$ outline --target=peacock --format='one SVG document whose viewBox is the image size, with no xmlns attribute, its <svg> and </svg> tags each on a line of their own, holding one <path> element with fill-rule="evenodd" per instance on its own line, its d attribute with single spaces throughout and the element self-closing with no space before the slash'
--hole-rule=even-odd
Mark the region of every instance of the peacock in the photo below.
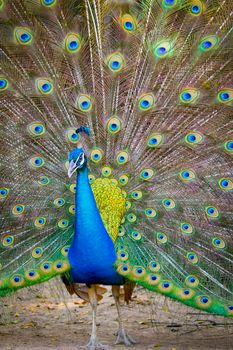
<svg viewBox="0 0 233 350">
<path fill-rule="evenodd" d="M 125 331 L 122 321 L 119 300 L 120 286 L 124 285 L 126 302 L 130 299 L 135 284 L 197 309 L 225 317 L 233 315 L 232 249 L 233 245 L 233 191 L 232 156 L 233 152 L 232 115 L 233 111 L 232 60 L 232 24 L 233 4 L 230 0 L 0 0 L 0 50 L 1 160 L 0 200 L 1 204 L 0 259 L 0 296 L 3 297 L 19 289 L 43 282 L 60 275 L 68 291 L 90 301 L 93 314 L 92 331 L 88 349 L 103 348 L 96 335 L 96 309 L 107 285 L 111 285 L 119 316 L 117 343 L 133 344 L 134 340 Z"/>
</svg>

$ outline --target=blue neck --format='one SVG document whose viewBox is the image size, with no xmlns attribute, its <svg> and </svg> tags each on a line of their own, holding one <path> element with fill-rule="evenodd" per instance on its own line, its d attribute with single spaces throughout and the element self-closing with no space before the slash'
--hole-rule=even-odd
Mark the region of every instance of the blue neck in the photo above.
<svg viewBox="0 0 233 350">
<path fill-rule="evenodd" d="M 116 260 L 116 256 L 113 243 L 106 230 L 103 223 L 98 209 L 95 200 L 88 178 L 88 168 L 86 166 L 77 173 L 75 202 L 76 206 L 75 219 L 75 227 L 74 238 L 70 248 L 68 258 L 69 258 L 72 270 L 72 275 L 75 282 L 85 283 L 116 284 L 122 284 L 122 279 L 115 271 L 113 265 Z"/>
</svg>

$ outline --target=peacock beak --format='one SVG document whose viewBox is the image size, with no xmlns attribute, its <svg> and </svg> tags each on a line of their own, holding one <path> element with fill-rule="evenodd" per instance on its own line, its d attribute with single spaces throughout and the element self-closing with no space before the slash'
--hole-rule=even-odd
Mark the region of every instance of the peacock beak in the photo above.
<svg viewBox="0 0 233 350">
<path fill-rule="evenodd" d="M 68 177 L 71 178 L 74 173 L 77 169 L 82 168 L 83 164 L 84 164 L 85 156 L 83 152 L 78 156 L 80 157 L 75 160 L 75 161 L 72 159 L 69 164 L 68 173 Z"/>
</svg>

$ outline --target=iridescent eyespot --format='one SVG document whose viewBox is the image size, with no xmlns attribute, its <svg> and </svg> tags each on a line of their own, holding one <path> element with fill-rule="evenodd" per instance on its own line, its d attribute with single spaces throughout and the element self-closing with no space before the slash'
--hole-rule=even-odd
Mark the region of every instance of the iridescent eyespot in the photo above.
<svg viewBox="0 0 233 350">
<path fill-rule="evenodd" d="M 73 205 L 72 204 L 69 208 L 69 213 L 73 215 L 75 215 L 75 206 Z"/>
<path fill-rule="evenodd" d="M 104 166 L 101 171 L 101 172 L 104 177 L 108 177 L 111 176 L 112 172 L 112 168 L 108 166 Z"/>
<path fill-rule="evenodd" d="M 214 239 L 213 237 L 212 243 L 215 248 L 220 249 L 224 249 L 226 246 L 226 244 L 224 240 L 220 238 L 216 237 Z"/>
<path fill-rule="evenodd" d="M 193 232 L 193 226 L 190 224 L 186 222 L 182 223 L 181 222 L 180 228 L 182 233 L 187 234 L 192 234 Z"/>
<path fill-rule="evenodd" d="M 186 169 L 182 171 L 179 174 L 179 178 L 183 181 L 187 182 L 191 181 L 195 179 L 195 174 L 192 170 L 188 169 Z"/>
<path fill-rule="evenodd" d="M 185 280 L 185 284 L 189 286 L 189 287 L 193 287 L 193 288 L 198 286 L 199 282 L 198 278 L 192 275 L 188 276 L 187 276 Z"/>
<path fill-rule="evenodd" d="M 199 45 L 199 50 L 202 52 L 206 52 L 210 51 L 218 46 L 219 40 L 218 36 L 216 35 L 211 35 L 204 37 L 201 41 Z"/>
<path fill-rule="evenodd" d="M 200 95 L 200 92 L 195 88 L 183 88 L 179 96 L 180 101 L 185 104 L 195 103 L 198 99 Z"/>
<path fill-rule="evenodd" d="M 233 140 L 229 140 L 224 143 L 224 147 L 227 152 L 231 154 L 233 154 Z"/>
<path fill-rule="evenodd" d="M 44 273 L 46 274 L 51 272 L 52 268 L 52 264 L 49 262 L 45 262 L 40 265 L 40 270 Z"/>
<path fill-rule="evenodd" d="M 12 287 L 19 287 L 23 285 L 24 283 L 24 278 L 22 276 L 18 275 L 14 275 L 10 280 L 10 283 Z"/>
<path fill-rule="evenodd" d="M 41 277 L 39 275 L 36 271 L 32 270 L 28 270 L 30 271 L 26 271 L 25 274 L 26 279 L 33 281 L 37 280 Z"/>
<path fill-rule="evenodd" d="M 41 0 L 41 4 L 46 7 L 51 7 L 55 5 L 57 1 L 58 0 Z"/>
<path fill-rule="evenodd" d="M 31 136 L 38 137 L 42 136 L 45 132 L 46 131 L 45 127 L 42 123 L 38 122 L 34 122 L 28 125 L 28 130 Z"/>
<path fill-rule="evenodd" d="M 126 264 L 120 264 L 117 269 L 118 273 L 124 276 L 127 275 L 130 271 L 130 267 Z"/>
<path fill-rule="evenodd" d="M 147 111 L 153 108 L 155 104 L 155 101 L 153 93 L 148 93 L 144 94 L 139 97 L 138 106 L 141 111 Z"/>
<path fill-rule="evenodd" d="M 129 210 L 130 209 L 132 205 L 130 201 L 126 201 L 125 204 L 126 211 L 127 210 Z"/>
<path fill-rule="evenodd" d="M 162 232 L 157 232 L 156 236 L 157 238 L 158 243 L 162 243 L 162 244 L 166 243 L 168 239 L 166 234 Z"/>
<path fill-rule="evenodd" d="M 85 113 L 91 111 L 92 107 L 93 106 L 92 101 L 90 96 L 85 94 L 80 94 L 77 99 L 76 104 L 80 111 L 85 112 Z"/>
<path fill-rule="evenodd" d="M 135 266 L 132 271 L 133 276 L 137 278 L 142 278 L 145 274 L 146 270 L 141 266 Z"/>
<path fill-rule="evenodd" d="M 147 141 L 147 146 L 152 148 L 156 148 L 161 146 L 160 145 L 164 142 L 164 135 L 160 133 L 154 133 L 150 135 Z"/>
<path fill-rule="evenodd" d="M 199 259 L 198 258 L 197 254 L 192 252 L 188 252 L 186 256 L 189 262 L 193 264 L 197 264 Z"/>
<path fill-rule="evenodd" d="M 68 267 L 69 269 L 69 265 L 66 261 L 62 261 L 58 260 L 59 261 L 55 261 L 53 264 L 53 270 L 60 273 L 63 272 L 67 271 Z"/>
<path fill-rule="evenodd" d="M 7 188 L 0 188 L 0 200 L 2 200 L 6 199 L 9 193 L 9 189 Z"/>
<path fill-rule="evenodd" d="M 88 177 L 89 179 L 89 183 L 92 184 L 95 180 L 95 176 L 93 174 L 89 174 Z"/>
<path fill-rule="evenodd" d="M 170 292 L 173 287 L 173 284 L 171 282 L 167 281 L 165 281 L 161 282 L 158 286 L 159 290 L 164 293 L 166 293 Z"/>
<path fill-rule="evenodd" d="M 78 128 L 69 128 L 66 132 L 66 140 L 71 143 L 73 144 L 77 144 L 80 140 L 80 136 L 77 132 L 76 134 L 76 129 Z"/>
<path fill-rule="evenodd" d="M 15 27 L 14 35 L 18 43 L 22 45 L 28 45 L 32 43 L 33 38 L 31 30 L 28 28 L 21 27 L 17 27 L 16 29 Z"/>
<path fill-rule="evenodd" d="M 56 198 L 53 202 L 53 204 L 57 207 L 61 207 L 65 204 L 65 200 L 62 198 Z"/>
<path fill-rule="evenodd" d="M 131 196 L 132 199 L 136 200 L 140 200 L 142 197 L 142 192 L 139 190 L 135 191 L 133 191 L 130 196 Z"/>
<path fill-rule="evenodd" d="M 64 229 L 68 227 L 69 223 L 69 221 L 65 219 L 62 219 L 58 221 L 58 227 L 62 229 Z"/>
<path fill-rule="evenodd" d="M 107 122 L 107 128 L 108 132 L 112 134 L 113 135 L 114 135 L 120 132 L 120 131 L 122 127 L 121 122 L 119 118 L 120 117 L 115 116 L 113 117 L 111 117 Z"/>
<path fill-rule="evenodd" d="M 120 185 L 123 186 L 124 186 L 128 183 L 129 179 L 128 175 L 124 174 L 120 176 L 118 180 Z"/>
<path fill-rule="evenodd" d="M 233 314 L 233 305 L 230 305 L 226 307 L 229 313 L 232 314 Z"/>
<path fill-rule="evenodd" d="M 172 8 L 176 6 L 178 2 L 178 0 L 163 0 L 162 4 L 163 6 L 164 7 L 170 9 L 168 8 Z"/>
<path fill-rule="evenodd" d="M 175 204 L 174 200 L 173 200 L 170 198 L 166 198 L 162 200 L 162 204 L 164 207 L 164 208 L 168 210 L 173 209 L 175 208 Z"/>
<path fill-rule="evenodd" d="M 117 179 L 113 178 L 108 179 L 110 180 L 112 185 L 118 185 L 118 183 Z M 122 191 L 122 195 L 123 197 L 123 193 Z"/>
<path fill-rule="evenodd" d="M 152 274 L 149 274 L 146 278 L 147 283 L 149 283 L 151 285 L 155 285 L 159 283 L 161 278 L 160 276 Z"/>
<path fill-rule="evenodd" d="M 137 218 L 137 217 L 134 213 L 130 213 L 127 215 L 127 219 L 130 223 L 135 222 L 136 222 Z"/>
<path fill-rule="evenodd" d="M 160 58 L 164 58 L 172 55 L 174 45 L 173 41 L 169 40 L 164 40 L 166 41 L 160 41 L 160 42 L 153 45 L 153 52 L 155 56 L 155 57 Z"/>
<path fill-rule="evenodd" d="M 198 296 L 196 299 L 198 305 L 202 307 L 202 308 L 206 308 L 210 306 L 211 302 L 211 299 L 207 296 Z"/>
<path fill-rule="evenodd" d="M 160 264 L 159 263 L 155 261 L 150 261 L 152 262 L 149 262 L 148 266 L 150 270 L 151 271 L 156 272 L 154 271 L 159 271 L 160 269 Z"/>
<path fill-rule="evenodd" d="M 205 9 L 205 8 L 201 0 L 193 0 L 189 6 L 189 11 L 192 16 L 196 17 L 201 15 Z"/>
<path fill-rule="evenodd" d="M 125 61 L 123 55 L 120 53 L 117 52 L 112 54 L 107 57 L 107 63 L 108 67 L 112 72 L 117 73 L 121 71 L 125 65 Z"/>
<path fill-rule="evenodd" d="M 81 46 L 81 38 L 79 34 L 74 33 L 70 32 L 72 33 L 68 33 L 65 38 L 64 41 L 65 48 L 68 53 L 76 53 L 80 50 Z"/>
<path fill-rule="evenodd" d="M 188 132 L 190 133 L 186 134 L 185 138 L 185 142 L 189 145 L 193 146 L 194 145 L 200 144 L 202 143 L 204 138 L 203 135 L 197 132 Z"/>
<path fill-rule="evenodd" d="M 143 180 L 149 180 L 153 177 L 154 173 L 153 169 L 147 168 L 145 169 L 143 169 L 140 173 L 140 178 Z"/>
<path fill-rule="evenodd" d="M 90 156 L 90 157 L 92 161 L 92 162 L 97 163 L 101 161 L 103 157 L 103 151 L 101 149 L 97 148 L 96 148 L 92 150 Z"/>
<path fill-rule="evenodd" d="M 66 245 L 68 246 L 64 246 L 61 250 L 61 254 L 66 257 L 67 257 L 69 252 L 70 246 Z"/>
<path fill-rule="evenodd" d="M 40 258 L 43 254 L 43 249 L 40 247 L 35 247 L 32 252 L 32 257 L 36 258 Z"/>
<path fill-rule="evenodd" d="M 2 245 L 5 247 L 12 246 L 14 243 L 14 236 L 10 235 L 7 235 L 3 237 L 2 240 Z"/>
<path fill-rule="evenodd" d="M 219 102 L 222 103 L 227 104 L 233 101 L 233 89 L 225 88 L 226 89 L 221 89 L 218 93 L 217 97 Z"/>
<path fill-rule="evenodd" d="M 41 94 L 45 95 L 49 95 L 49 94 L 53 93 L 54 89 L 52 81 L 50 79 L 42 78 L 37 78 L 35 83 L 37 91 Z"/>
<path fill-rule="evenodd" d="M 220 188 L 221 189 L 227 191 L 229 191 L 233 189 L 233 184 L 232 180 L 231 180 L 228 178 L 221 178 L 218 182 L 218 184 Z"/>
<path fill-rule="evenodd" d="M 46 222 L 46 218 L 44 217 L 40 217 L 42 216 L 38 217 L 34 220 L 34 225 L 38 228 L 43 228 L 45 226 Z"/>
<path fill-rule="evenodd" d="M 140 241 L 142 239 L 142 235 L 137 231 L 133 231 L 131 234 L 132 239 L 136 241 Z"/>
<path fill-rule="evenodd" d="M 32 157 L 29 161 L 30 166 L 31 166 L 35 169 L 39 168 L 43 166 L 44 166 L 45 162 L 43 158 L 39 156 L 35 156 L 37 157 Z"/>
<path fill-rule="evenodd" d="M 25 210 L 25 205 L 22 204 L 19 204 L 15 205 L 12 209 L 13 216 L 14 215 L 19 216 L 23 214 Z"/>
<path fill-rule="evenodd" d="M 131 33 L 135 31 L 137 28 L 137 23 L 136 19 L 132 16 L 128 14 L 124 14 L 126 15 L 123 15 L 120 19 L 121 24 L 123 28 L 127 33 Z"/>
<path fill-rule="evenodd" d="M 205 206 L 205 211 L 206 215 L 210 218 L 218 218 L 219 216 L 219 212 L 217 208 L 213 206 L 207 206 L 206 208 Z"/>
<path fill-rule="evenodd" d="M 71 184 L 69 187 L 70 192 L 75 193 L 76 193 L 76 184 Z"/>
<path fill-rule="evenodd" d="M 116 160 L 117 160 L 117 164 L 122 165 L 128 162 L 129 158 L 129 155 L 127 151 L 122 151 L 118 152 Z"/>
<path fill-rule="evenodd" d="M 124 261 L 128 259 L 128 253 L 125 251 L 122 250 L 118 252 L 117 255 L 118 259 Z"/>
<path fill-rule="evenodd" d="M 3 77 L 0 77 L 0 92 L 1 92 L 8 89 L 9 85 L 9 83 L 7 79 Z"/>
<path fill-rule="evenodd" d="M 149 218 L 155 218 L 157 215 L 157 211 L 155 209 L 151 208 L 146 208 L 144 211 L 146 216 Z"/>
<path fill-rule="evenodd" d="M 37 182 L 40 186 L 45 186 L 49 184 L 50 182 L 49 178 L 45 176 L 41 176 Z"/>
<path fill-rule="evenodd" d="M 120 226 L 118 230 L 118 236 L 121 237 L 125 235 L 125 230 L 123 226 Z"/>
</svg>

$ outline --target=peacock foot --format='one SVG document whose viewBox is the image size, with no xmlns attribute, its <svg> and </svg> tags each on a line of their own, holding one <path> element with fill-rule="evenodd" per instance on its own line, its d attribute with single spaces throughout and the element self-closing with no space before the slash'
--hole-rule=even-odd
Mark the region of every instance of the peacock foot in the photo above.
<svg viewBox="0 0 233 350">
<path fill-rule="evenodd" d="M 91 338 L 86 347 L 86 349 L 90 350 L 94 350 L 98 349 L 103 350 L 109 350 L 109 346 L 107 345 L 101 344 L 103 343 L 98 342 L 98 340 L 96 339 Z"/>
<path fill-rule="evenodd" d="M 137 342 L 126 333 L 124 329 L 120 329 L 118 332 L 117 339 L 115 343 L 116 344 L 123 344 L 127 346 L 131 346 L 137 343 Z"/>
</svg>

